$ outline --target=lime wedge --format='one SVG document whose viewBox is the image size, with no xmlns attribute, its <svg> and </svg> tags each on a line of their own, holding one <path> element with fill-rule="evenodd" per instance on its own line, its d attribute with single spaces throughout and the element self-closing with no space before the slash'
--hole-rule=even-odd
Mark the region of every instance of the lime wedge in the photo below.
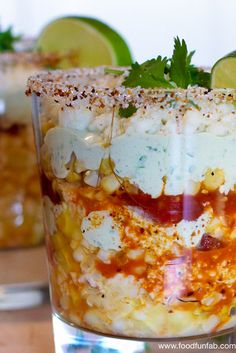
<svg viewBox="0 0 236 353">
<path fill-rule="evenodd" d="M 211 73 L 211 87 L 214 88 L 236 88 L 236 51 L 235 51 L 217 61 L 215 65 L 213 67 Z"/>
<path fill-rule="evenodd" d="M 36 43 L 36 50 L 45 53 L 56 53 L 65 57 L 60 64 L 60 68 L 78 67 L 90 67 L 102 65 L 111 65 L 126 66 L 131 64 L 132 60 L 130 51 L 124 39 L 115 31 L 107 25 L 93 18 L 79 17 L 64 17 L 56 20 L 47 25 L 43 30 Z"/>
</svg>

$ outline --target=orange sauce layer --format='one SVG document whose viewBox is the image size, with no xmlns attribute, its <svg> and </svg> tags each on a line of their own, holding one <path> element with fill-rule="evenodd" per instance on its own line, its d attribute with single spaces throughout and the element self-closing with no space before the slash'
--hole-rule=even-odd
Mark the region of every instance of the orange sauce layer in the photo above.
<svg viewBox="0 0 236 353">
<path fill-rule="evenodd" d="M 180 249 L 178 256 L 174 256 L 171 249 L 157 256 L 155 264 L 147 264 L 142 256 L 136 260 L 129 259 L 125 253 L 119 253 L 107 264 L 97 260 L 96 267 L 107 278 L 112 278 L 119 272 L 126 276 L 133 275 L 136 279 L 141 280 L 142 286 L 146 291 L 156 293 L 158 298 L 167 298 L 171 296 L 178 299 L 195 297 L 195 305 L 208 295 L 216 293 L 222 294 L 220 300 L 206 308 L 207 312 L 218 313 L 225 307 L 229 307 L 232 300 L 236 295 L 236 239 L 227 242 L 214 242 L 208 237 L 203 243 L 200 247 L 188 249 L 184 248 Z M 108 210 L 112 212 L 117 208 L 130 205 L 141 209 L 159 225 L 171 225 L 179 222 L 184 219 L 189 221 L 196 220 L 203 213 L 205 208 L 211 207 L 216 217 L 223 216 L 227 222 L 228 227 L 234 228 L 234 215 L 236 215 L 236 193 L 231 192 L 227 195 L 222 194 L 217 191 L 208 193 L 200 192 L 195 196 L 185 195 L 170 196 L 164 195 L 154 199 L 150 196 L 141 193 L 135 194 L 129 194 L 124 191 L 111 195 L 107 195 L 101 200 L 85 196 L 89 192 L 98 193 L 102 190 L 88 187 L 82 187 L 73 189 L 72 202 L 81 205 L 86 210 L 86 214 L 98 210 Z M 124 220 L 124 229 L 127 225 L 128 216 Z M 142 233 L 140 228 L 140 238 Z"/>
<path fill-rule="evenodd" d="M 187 300 L 189 296 L 194 297 L 193 303 L 199 302 L 204 298 L 212 293 L 217 293 L 221 295 L 220 300 L 216 303 L 209 306 L 206 310 L 210 312 L 217 313 L 225 306 L 229 306 L 236 295 L 236 240 L 233 240 L 230 244 L 224 247 L 206 251 L 195 249 L 183 249 L 182 254 L 178 257 L 174 257 L 169 253 L 164 254 L 156 258 L 156 263 L 152 265 L 147 265 L 142 257 L 136 260 L 131 260 L 123 256 L 122 261 L 119 254 L 111 260 L 110 264 L 106 264 L 98 260 L 96 266 L 102 275 L 107 278 L 113 278 L 117 273 L 121 273 L 126 276 L 132 275 L 138 280 L 142 279 L 142 287 L 149 292 L 155 292 L 160 300 L 164 300 L 171 297 L 180 301 L 184 298 L 183 302 L 191 303 L 192 299 Z"/>
<path fill-rule="evenodd" d="M 145 259 L 141 258 L 136 260 L 125 260 L 121 261 L 117 258 L 113 258 L 111 262 L 112 263 L 107 264 L 100 261 L 97 262 L 97 269 L 102 273 L 104 277 L 109 278 L 110 278 L 114 277 L 117 273 L 121 273 L 127 275 L 132 275 L 136 277 L 137 279 L 142 278 L 146 275 L 146 271 L 147 265 L 144 260 Z"/>
</svg>

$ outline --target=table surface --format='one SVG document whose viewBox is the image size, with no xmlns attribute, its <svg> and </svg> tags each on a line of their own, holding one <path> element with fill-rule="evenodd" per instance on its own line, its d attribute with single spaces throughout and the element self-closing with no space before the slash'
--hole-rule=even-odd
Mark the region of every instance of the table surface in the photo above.
<svg viewBox="0 0 236 353">
<path fill-rule="evenodd" d="M 3 312 L 0 313 L 0 353 L 54 353 L 53 344 L 53 340 L 50 309 L 49 304 L 45 304 L 38 308 L 32 309 Z"/>
<path fill-rule="evenodd" d="M 0 311 L 0 353 L 54 353 L 51 319 L 51 312 L 48 300 L 45 304 L 39 307 L 32 309 L 5 311 Z M 11 287 L 12 283 L 20 285 L 25 284 L 26 288 L 37 284 L 38 287 L 47 287 L 48 280 L 45 259 L 45 251 L 44 247 L 37 247 L 28 249 L 17 249 L 9 251 L 1 251 L 0 254 L 0 299 L 3 300 L 1 295 Z"/>
</svg>

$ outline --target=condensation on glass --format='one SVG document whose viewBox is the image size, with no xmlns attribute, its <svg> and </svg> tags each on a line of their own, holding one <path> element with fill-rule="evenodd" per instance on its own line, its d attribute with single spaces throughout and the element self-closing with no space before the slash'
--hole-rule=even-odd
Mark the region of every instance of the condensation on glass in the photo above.
<svg viewBox="0 0 236 353">
<path fill-rule="evenodd" d="M 161 89 L 151 90 L 124 88 L 121 84 L 124 77 L 104 73 L 104 68 L 51 73 L 46 73 L 30 78 L 27 93 L 33 95 L 34 117 L 37 145 L 41 166 L 47 246 L 51 280 L 52 300 L 55 313 L 65 321 L 77 327 L 121 337 L 162 339 L 166 338 L 209 335 L 233 328 L 236 322 L 236 235 L 235 231 L 236 209 L 236 129 L 235 90 L 209 90 L 201 88 L 166 90 Z"/>
</svg>

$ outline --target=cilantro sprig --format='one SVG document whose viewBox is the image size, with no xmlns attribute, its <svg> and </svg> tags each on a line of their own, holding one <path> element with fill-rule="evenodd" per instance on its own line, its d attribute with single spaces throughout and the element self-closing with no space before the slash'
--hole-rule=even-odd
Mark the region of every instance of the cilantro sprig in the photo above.
<svg viewBox="0 0 236 353">
<path fill-rule="evenodd" d="M 130 103 L 128 107 L 126 108 L 120 108 L 119 111 L 119 116 L 123 118 L 128 118 L 134 114 L 135 112 L 136 114 L 137 109 L 134 105 Z"/>
<path fill-rule="evenodd" d="M 185 88 L 191 83 L 190 65 L 192 57 L 194 53 L 195 52 L 191 52 L 188 54 L 187 46 L 185 41 L 183 39 L 181 43 L 179 37 L 175 38 L 174 49 L 173 54 L 171 59 L 170 72 L 169 72 L 171 79 L 178 87 Z"/>
<path fill-rule="evenodd" d="M 199 69 L 192 65 L 191 64 L 190 69 L 191 79 L 192 85 L 196 85 L 201 87 L 210 88 L 210 81 L 211 75 L 210 73 L 203 70 L 204 69 Z"/>
<path fill-rule="evenodd" d="M 104 71 L 105 74 L 112 74 L 116 76 L 121 76 L 124 72 L 123 70 L 119 70 L 111 68 L 107 67 L 109 68 L 105 68 Z"/>
<path fill-rule="evenodd" d="M 3 31 L 2 32 L 0 28 L 0 52 L 9 51 L 14 51 L 14 43 L 20 40 L 21 38 L 21 36 L 15 36 L 12 31 L 12 27 L 9 27 L 7 30 Z"/>
<path fill-rule="evenodd" d="M 165 57 L 158 56 L 156 59 L 149 60 L 140 65 L 137 62 L 133 64 L 128 77 L 126 77 L 123 83 L 125 87 L 133 87 L 140 86 L 144 88 L 154 88 L 158 87 L 169 88 L 172 86 L 165 77 L 165 70 L 167 65 L 168 59 Z"/>
<path fill-rule="evenodd" d="M 155 59 L 148 60 L 141 64 L 136 62 L 131 65 L 128 76 L 124 78 L 123 85 L 128 88 L 131 88 L 139 86 L 143 88 L 175 88 L 177 87 L 186 89 L 189 86 L 198 86 L 210 88 L 210 73 L 198 68 L 191 63 L 195 51 L 188 52 L 188 49 L 185 40 L 181 40 L 177 36 L 174 40 L 174 50 L 171 58 L 163 57 L 159 56 Z M 127 118 L 133 115 L 138 110 L 131 102 L 128 107 L 119 109 L 119 117 Z M 117 76 L 123 75 L 126 71 L 108 68 L 105 68 L 105 73 L 109 74 L 113 74 Z M 200 108 L 191 101 L 188 103 L 198 109 Z"/>
<path fill-rule="evenodd" d="M 193 86 L 202 86 L 208 88 L 210 87 L 210 74 L 204 71 L 199 69 L 191 63 L 195 51 L 188 52 L 187 46 L 185 40 L 181 40 L 177 36 L 174 40 L 174 48 L 172 57 L 169 60 L 168 58 L 159 56 L 155 59 L 148 60 L 141 64 L 135 62 L 131 67 L 129 74 L 125 79 L 123 83 L 125 87 L 135 87 L 140 86 L 143 88 L 171 88 L 175 87 L 186 88 L 190 85 Z"/>
</svg>

